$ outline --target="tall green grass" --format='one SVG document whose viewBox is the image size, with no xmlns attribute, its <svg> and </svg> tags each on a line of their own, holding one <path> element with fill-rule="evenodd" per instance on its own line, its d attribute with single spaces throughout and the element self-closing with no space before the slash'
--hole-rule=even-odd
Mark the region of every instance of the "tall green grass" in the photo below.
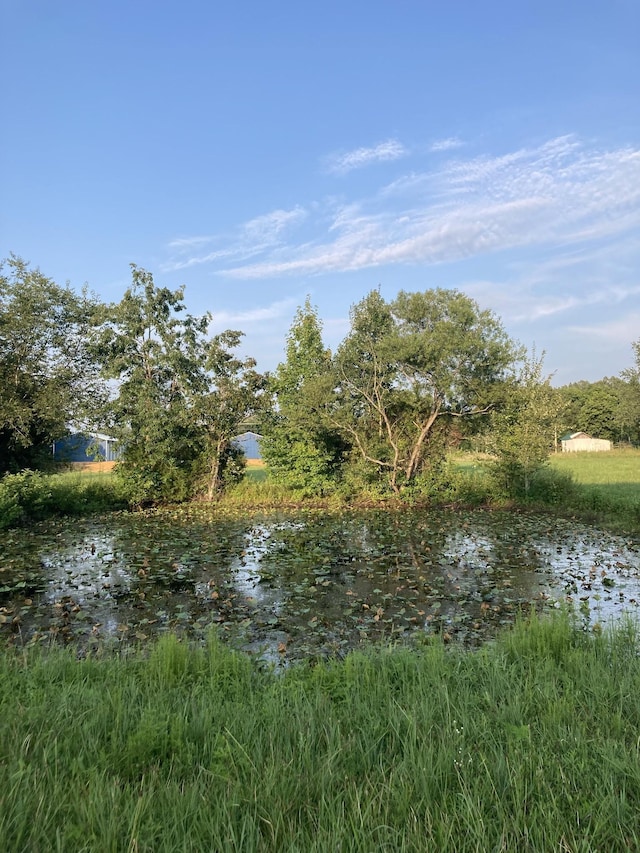
<svg viewBox="0 0 640 853">
<path fill-rule="evenodd" d="M 274 675 L 211 639 L 205 649 L 193 649 L 171 637 L 163 638 L 147 656 L 79 660 L 64 650 L 6 652 L 0 660 L 1 727 L 0 732 L 0 831 L 4 848 L 13 851 L 278 851 L 616 851 L 640 849 L 640 664 L 637 632 L 629 625 L 610 635 L 586 635 L 562 618 L 519 625 L 493 645 L 472 653 L 431 643 L 417 651 L 381 650 Z"/>
<path fill-rule="evenodd" d="M 122 508 L 127 505 L 116 479 L 112 474 L 94 474 L 82 472 L 68 472 L 56 474 L 48 474 L 26 470 L 17 474 L 8 474 L 0 479 L 0 530 L 30 521 L 39 520 L 58 515 L 80 516 Z"/>
</svg>

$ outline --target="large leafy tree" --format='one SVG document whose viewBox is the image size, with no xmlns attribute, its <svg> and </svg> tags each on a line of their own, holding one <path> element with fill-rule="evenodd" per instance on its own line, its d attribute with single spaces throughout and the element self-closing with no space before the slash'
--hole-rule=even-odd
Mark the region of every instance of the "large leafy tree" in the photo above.
<svg viewBox="0 0 640 853">
<path fill-rule="evenodd" d="M 624 441 L 637 442 L 639 437 L 640 418 L 636 415 L 639 408 L 636 404 L 634 369 L 623 371 L 622 377 L 606 377 L 596 382 L 580 381 L 561 387 L 559 391 L 565 403 L 563 419 L 563 431 L 583 430 L 594 437 L 616 441 Z"/>
<path fill-rule="evenodd" d="M 67 433 L 70 423 L 91 426 L 105 391 L 87 343 L 100 303 L 85 290 L 78 295 L 68 286 L 62 287 L 18 257 L 12 256 L 0 265 L 0 471 L 16 471 L 25 467 L 41 467 L 51 461 L 51 443 Z"/>
<path fill-rule="evenodd" d="M 111 306 L 97 342 L 107 377 L 118 381 L 118 392 L 109 407 L 112 428 L 122 441 L 122 460 L 118 468 L 119 475 L 125 480 L 130 498 L 135 503 L 154 503 L 187 499 L 203 488 L 210 498 L 222 487 L 227 463 L 236 456 L 231 441 L 238 424 L 253 406 L 252 395 L 259 382 L 257 375 L 249 374 L 254 363 L 238 361 L 226 347 L 235 346 L 241 337 L 241 332 L 227 332 L 212 339 L 207 336 L 211 315 L 195 317 L 185 312 L 183 287 L 175 291 L 156 286 L 150 272 L 132 265 L 132 284 L 119 304 Z"/>
<path fill-rule="evenodd" d="M 418 293 L 400 292 L 395 300 L 387 304 L 378 291 L 373 291 L 352 309 L 350 332 L 337 351 L 334 362 L 336 392 L 328 408 L 328 418 L 348 437 L 367 466 L 385 478 L 390 488 L 397 493 L 441 457 L 441 435 L 453 422 L 489 413 L 498 399 L 506 375 L 514 360 L 516 349 L 492 312 L 481 310 L 473 300 L 456 291 L 436 289 Z"/>
<path fill-rule="evenodd" d="M 345 444 L 339 432 L 327 422 L 323 412 L 325 396 L 331 385 L 331 354 L 322 342 L 322 326 L 317 311 L 307 299 L 304 305 L 298 309 L 287 338 L 286 358 L 270 379 L 269 388 L 274 399 L 274 405 L 263 421 L 262 451 L 274 480 L 306 494 L 321 494 L 333 488 L 339 475 Z"/>
<path fill-rule="evenodd" d="M 565 402 L 562 432 L 568 432 L 583 431 L 597 438 L 611 438 L 610 431 L 613 427 L 615 414 L 615 404 L 610 395 L 601 393 L 600 383 L 594 383 L 585 380 L 581 380 L 559 388 L 559 392 Z"/>
</svg>

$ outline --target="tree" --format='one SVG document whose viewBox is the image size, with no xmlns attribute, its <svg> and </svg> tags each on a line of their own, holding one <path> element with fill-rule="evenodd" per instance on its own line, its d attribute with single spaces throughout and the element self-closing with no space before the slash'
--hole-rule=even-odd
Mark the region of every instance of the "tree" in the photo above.
<svg viewBox="0 0 640 853">
<path fill-rule="evenodd" d="M 348 437 L 366 464 L 385 478 L 393 492 L 398 493 L 430 465 L 437 464 L 442 455 L 440 438 L 453 421 L 470 419 L 489 413 L 494 406 L 508 369 L 515 357 L 515 347 L 492 312 L 481 311 L 475 302 L 459 292 L 437 289 L 418 293 L 400 292 L 394 302 L 386 303 L 377 291 L 373 291 L 352 309 L 350 332 L 337 351 L 334 361 L 336 393 L 327 414 L 332 423 Z"/>
<path fill-rule="evenodd" d="M 67 286 L 62 287 L 14 255 L 0 264 L 0 471 L 16 471 L 26 467 L 38 468 L 51 462 L 51 443 L 66 434 L 71 423 L 90 425 L 105 393 L 104 384 L 98 380 L 98 370 L 87 343 L 100 304 L 84 290 L 79 296 Z"/>
<path fill-rule="evenodd" d="M 236 455 L 231 442 L 234 431 L 251 406 L 250 397 L 258 382 L 256 374 L 248 375 L 254 364 L 235 359 L 224 347 L 237 345 L 242 333 L 229 331 L 212 339 L 206 338 L 211 314 L 200 317 L 184 314 L 184 288 L 173 291 L 155 286 L 152 274 L 132 264 L 132 284 L 119 304 L 110 307 L 97 342 L 107 377 L 118 381 L 118 394 L 109 406 L 112 429 L 121 439 L 123 451 L 118 473 L 125 480 L 131 501 L 139 504 L 183 500 L 194 495 L 202 482 L 209 498 L 223 486 L 226 464 Z"/>
<path fill-rule="evenodd" d="M 571 432 L 581 430 L 594 437 L 617 441 L 621 438 L 623 427 L 620 416 L 620 408 L 622 404 L 623 385 L 622 380 L 605 378 L 596 382 L 580 381 L 564 386 L 558 390 L 565 402 L 563 430 Z"/>
<path fill-rule="evenodd" d="M 509 495 L 529 497 L 533 476 L 548 463 L 549 455 L 554 446 L 556 425 L 563 406 L 561 396 L 551 385 L 551 376 L 543 376 L 544 353 L 538 360 L 534 351 L 530 357 L 525 359 L 515 380 L 505 386 L 507 390 L 503 406 L 493 416 L 495 449 L 498 459 L 494 470 L 497 478 L 506 489 Z"/>
<path fill-rule="evenodd" d="M 203 465 L 202 481 L 206 496 L 210 501 L 229 484 L 241 476 L 244 469 L 244 458 L 241 451 L 233 444 L 232 439 L 237 431 L 239 424 L 262 408 L 262 393 L 265 387 L 265 377 L 255 370 L 256 362 L 253 358 L 239 359 L 230 352 L 239 345 L 242 333 L 238 331 L 227 330 L 214 338 L 206 346 L 205 365 L 205 383 L 209 383 L 196 398 L 194 405 L 197 423 L 203 434 Z"/>
<path fill-rule="evenodd" d="M 274 480 L 308 494 L 322 494 L 335 486 L 346 446 L 339 433 L 327 423 L 323 413 L 323 404 L 331 369 L 331 354 L 324 346 L 322 339 L 322 327 L 317 311 L 307 298 L 303 307 L 298 308 L 287 338 L 286 360 L 279 365 L 268 386 L 276 402 L 263 424 L 262 451 Z"/>
<path fill-rule="evenodd" d="M 625 383 L 621 396 L 621 404 L 620 419 L 624 437 L 636 443 L 640 443 L 640 339 L 632 343 L 635 359 L 635 366 L 629 368 L 622 372 L 622 378 Z"/>
<path fill-rule="evenodd" d="M 623 372 L 621 377 L 606 377 L 596 382 L 580 381 L 561 387 L 559 391 L 565 402 L 562 427 L 563 431 L 573 431 L 582 430 L 594 437 L 606 439 L 617 442 L 637 443 L 640 439 L 640 396 L 633 391 L 638 387 L 633 368 Z"/>
</svg>

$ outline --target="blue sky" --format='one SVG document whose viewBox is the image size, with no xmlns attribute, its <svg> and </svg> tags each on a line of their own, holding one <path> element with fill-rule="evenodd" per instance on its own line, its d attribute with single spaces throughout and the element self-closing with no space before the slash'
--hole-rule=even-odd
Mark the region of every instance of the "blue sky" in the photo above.
<svg viewBox="0 0 640 853">
<path fill-rule="evenodd" d="M 130 281 L 130 261 L 152 270 L 157 284 L 186 287 L 186 302 L 191 313 L 214 312 L 213 329 L 240 328 L 246 333 L 243 349 L 266 370 L 277 365 L 295 309 L 309 295 L 323 317 L 326 343 L 334 348 L 348 329 L 349 307 L 375 287 L 391 299 L 399 289 L 458 288 L 496 312 L 515 339 L 546 354 L 545 365 L 557 384 L 615 374 L 632 363 L 631 341 L 640 339 L 640 4 L 633 0 L 439 2 L 327 0 L 321 4 L 139 0 L 0 0 L 0 72 L 3 82 L 4 121 L 0 144 L 0 258 L 15 252 L 59 282 L 86 283 L 105 300 L 118 301 Z"/>
</svg>

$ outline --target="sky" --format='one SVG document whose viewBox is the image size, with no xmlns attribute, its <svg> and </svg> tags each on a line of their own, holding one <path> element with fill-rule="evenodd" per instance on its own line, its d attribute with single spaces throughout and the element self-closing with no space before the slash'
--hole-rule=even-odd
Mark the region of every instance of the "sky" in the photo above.
<svg viewBox="0 0 640 853">
<path fill-rule="evenodd" d="M 203 0 L 0 0 L 0 75 L 4 117 L 0 137 L 0 259 L 15 253 L 58 282 L 80 289 L 85 283 L 105 301 L 118 302 L 131 281 L 130 262 L 152 271 L 157 286 L 184 286 L 187 309 L 194 314 L 213 312 L 212 333 L 229 327 L 245 332 L 241 353 L 255 357 L 261 370 L 273 370 L 284 357 L 285 339 L 297 307 L 309 296 L 323 321 L 325 343 L 334 350 L 349 329 L 349 308 L 377 287 L 384 297 L 438 287 L 461 290 L 498 315 L 511 336 L 544 357 L 555 385 L 616 375 L 634 363 L 631 342 L 640 339 L 640 4 L 635 0 L 500 0 L 433 2 L 426 0 L 325 0 L 321 3 Z"/>
</svg>

